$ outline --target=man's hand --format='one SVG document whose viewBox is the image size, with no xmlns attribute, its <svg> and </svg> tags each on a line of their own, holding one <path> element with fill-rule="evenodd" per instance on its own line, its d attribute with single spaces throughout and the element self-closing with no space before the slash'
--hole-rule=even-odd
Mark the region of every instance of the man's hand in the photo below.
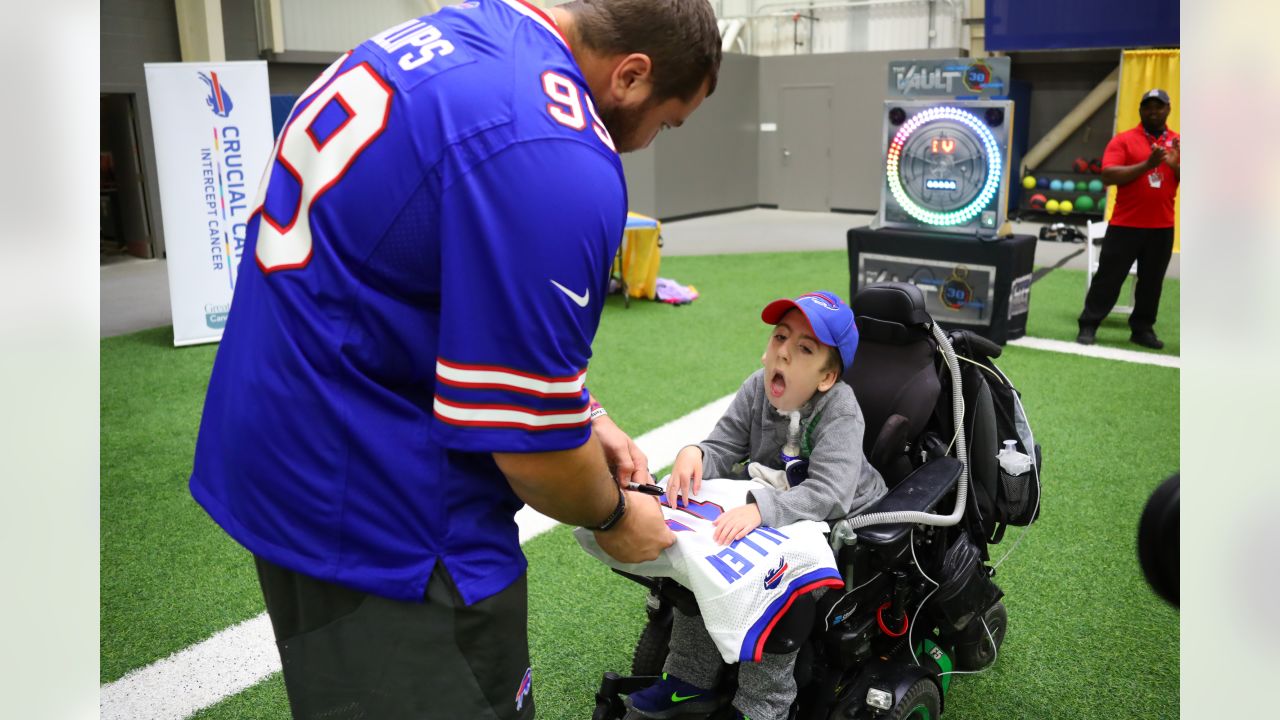
<svg viewBox="0 0 1280 720">
<path fill-rule="evenodd" d="M 627 491 L 626 495 L 627 509 L 619 524 L 607 531 L 594 532 L 595 540 L 603 550 L 616 560 L 625 563 L 637 563 L 656 559 L 661 551 L 676 542 L 674 534 L 667 526 L 657 499 L 640 493 Z"/>
<path fill-rule="evenodd" d="M 762 518 L 758 506 L 752 502 L 729 510 L 719 516 L 714 522 L 715 529 L 714 536 L 715 541 L 721 545 L 726 545 L 743 537 L 762 524 Z"/>
<path fill-rule="evenodd" d="M 652 482 L 648 467 L 647 458 L 635 442 L 606 415 L 602 415 L 592 420 L 592 429 L 604 450 L 607 463 L 620 486 L 625 487 L 630 481 L 643 484 Z"/>
<path fill-rule="evenodd" d="M 668 505 L 675 509 L 682 493 L 686 504 L 691 494 L 699 493 L 701 487 L 703 464 L 702 450 L 695 444 L 682 449 L 678 454 L 667 483 L 667 493 Z"/>
<path fill-rule="evenodd" d="M 1147 169 L 1153 169 L 1165 161 L 1168 151 L 1163 146 L 1153 143 L 1151 146 L 1151 153 L 1146 163 Z"/>
<path fill-rule="evenodd" d="M 1176 171 L 1180 170 L 1180 138 L 1174 138 L 1172 142 L 1172 147 L 1166 151 L 1165 161 L 1170 167 Z"/>
</svg>

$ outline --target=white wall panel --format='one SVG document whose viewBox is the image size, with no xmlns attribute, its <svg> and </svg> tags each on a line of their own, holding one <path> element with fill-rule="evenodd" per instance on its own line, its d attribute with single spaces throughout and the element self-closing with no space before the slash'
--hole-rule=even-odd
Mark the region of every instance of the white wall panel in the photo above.
<svg viewBox="0 0 1280 720">
<path fill-rule="evenodd" d="M 424 0 L 365 0 L 361 2 L 346 0 L 278 0 L 283 28 L 284 48 L 275 48 L 276 52 L 338 54 L 350 49 L 378 32 L 411 18 L 432 12 L 432 7 Z M 271 3 L 259 2 L 259 12 L 263 12 Z M 453 4 L 447 1 L 439 4 Z"/>
<path fill-rule="evenodd" d="M 929 33 L 931 3 L 926 0 L 912 0 L 847 7 L 820 7 L 835 4 L 830 1 L 788 3 L 772 0 L 750 3 L 745 0 L 722 0 L 718 6 L 722 17 L 749 17 L 749 47 L 752 54 L 765 56 L 870 51 L 889 51 L 959 46 L 967 40 L 962 32 L 963 3 L 959 0 L 934 0 L 933 5 L 935 34 L 931 41 Z M 817 16 L 810 47 L 809 21 L 802 17 L 797 23 L 792 17 L 796 14 Z M 797 47 L 795 40 L 797 33 L 801 42 Z"/>
</svg>

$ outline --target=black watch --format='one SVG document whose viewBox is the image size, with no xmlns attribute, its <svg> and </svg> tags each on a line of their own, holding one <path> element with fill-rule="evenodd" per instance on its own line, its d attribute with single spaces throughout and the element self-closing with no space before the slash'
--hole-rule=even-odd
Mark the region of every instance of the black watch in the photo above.
<svg viewBox="0 0 1280 720">
<path fill-rule="evenodd" d="M 618 503 L 611 514 L 598 525 L 587 529 L 598 532 L 608 531 L 618 524 L 625 514 L 626 508 L 626 498 L 624 490 L 619 485 L 618 490 L 619 495 L 618 499 Z"/>
</svg>

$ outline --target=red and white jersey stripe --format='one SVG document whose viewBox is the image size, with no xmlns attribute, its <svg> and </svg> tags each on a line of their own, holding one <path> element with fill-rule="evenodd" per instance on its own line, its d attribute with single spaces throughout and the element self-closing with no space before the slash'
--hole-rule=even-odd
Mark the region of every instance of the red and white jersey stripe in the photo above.
<svg viewBox="0 0 1280 720">
<path fill-rule="evenodd" d="M 499 405 L 484 405 L 450 402 L 438 396 L 434 399 L 434 413 L 437 418 L 454 425 L 515 428 L 534 430 L 556 429 L 585 425 L 589 420 L 589 406 L 567 411 L 537 411 L 515 406 Z"/>
<path fill-rule="evenodd" d="M 505 390 L 550 398 L 564 398 L 579 397 L 585 387 L 586 369 L 573 376 L 557 378 L 547 377 L 499 366 L 469 365 L 450 362 L 437 358 L 437 380 L 442 384 L 471 389 L 490 389 Z"/>
</svg>

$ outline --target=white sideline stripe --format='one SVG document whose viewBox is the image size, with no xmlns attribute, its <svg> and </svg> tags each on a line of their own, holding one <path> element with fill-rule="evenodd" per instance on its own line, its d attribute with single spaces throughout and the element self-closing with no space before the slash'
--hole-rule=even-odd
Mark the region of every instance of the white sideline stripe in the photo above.
<svg viewBox="0 0 1280 720">
<path fill-rule="evenodd" d="M 203 641 L 145 667 L 132 671 L 116 681 L 102 686 L 100 694 L 100 719 L 105 720 L 174 720 L 185 718 L 230 696 L 252 687 L 280 669 L 281 665 L 268 615 L 265 613 L 224 630 Z"/>
<path fill-rule="evenodd" d="M 268 615 L 264 614 L 225 629 L 203 641 L 147 666 L 132 671 L 119 679 L 100 687 L 100 720 L 180 720 L 255 685 L 282 668 Z M 733 398 L 732 393 L 635 439 L 648 458 L 651 469 L 656 470 L 671 464 L 681 447 L 708 435 Z M 555 527 L 557 522 L 525 506 L 516 516 L 521 544 Z"/>
<path fill-rule="evenodd" d="M 1167 367 L 1180 369 L 1180 357 L 1092 345 L 1088 346 L 1073 342 L 1031 337 L 1024 337 L 1019 339 L 1007 341 L 1009 345 L 1103 359 Z"/>
</svg>

